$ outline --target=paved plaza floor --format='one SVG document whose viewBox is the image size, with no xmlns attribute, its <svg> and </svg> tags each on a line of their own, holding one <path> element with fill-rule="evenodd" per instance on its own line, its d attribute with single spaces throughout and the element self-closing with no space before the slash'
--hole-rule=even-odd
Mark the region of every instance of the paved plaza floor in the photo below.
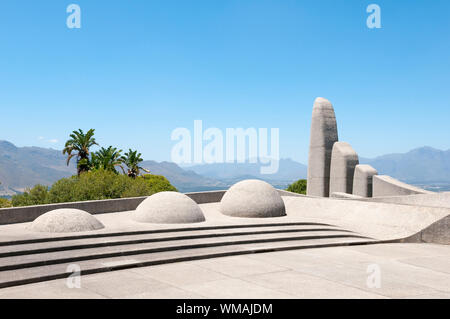
<svg viewBox="0 0 450 319">
<path fill-rule="evenodd" d="M 420 298 L 450 298 L 450 246 L 427 244 L 379 244 L 371 245 L 308 249 L 210 259 L 123 270 L 91 275 L 81 276 L 81 288 L 68 288 L 66 279 L 1 289 L 0 298 L 143 298 L 178 299 L 217 298 L 221 299 L 236 298 L 262 299 L 269 298 Z"/>
</svg>

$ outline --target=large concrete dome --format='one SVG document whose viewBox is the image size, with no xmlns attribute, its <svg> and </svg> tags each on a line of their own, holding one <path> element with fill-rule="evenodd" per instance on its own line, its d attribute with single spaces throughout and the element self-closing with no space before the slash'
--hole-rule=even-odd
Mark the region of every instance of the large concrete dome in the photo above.
<svg viewBox="0 0 450 319">
<path fill-rule="evenodd" d="M 104 225 L 88 212 L 76 209 L 58 209 L 45 213 L 34 220 L 30 227 L 31 230 L 39 232 L 62 233 L 92 231 L 104 228 Z"/>
<path fill-rule="evenodd" d="M 133 217 L 137 221 L 147 223 L 170 224 L 195 223 L 204 222 L 205 220 L 203 213 L 197 203 L 187 196 L 177 192 L 160 192 L 149 197 L 140 204 L 136 210 Z"/>
<path fill-rule="evenodd" d="M 220 211 L 225 215 L 236 217 L 262 218 L 286 216 L 285 204 L 276 189 L 266 182 L 258 180 L 245 180 L 233 185 L 225 194 L 221 202 Z"/>
</svg>

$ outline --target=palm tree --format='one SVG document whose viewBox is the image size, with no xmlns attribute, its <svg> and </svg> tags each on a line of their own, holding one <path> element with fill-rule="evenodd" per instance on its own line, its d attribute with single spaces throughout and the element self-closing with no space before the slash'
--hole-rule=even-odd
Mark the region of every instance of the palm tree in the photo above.
<svg viewBox="0 0 450 319">
<path fill-rule="evenodd" d="M 77 171 L 78 175 L 89 170 L 90 163 L 89 162 L 90 148 L 95 145 L 98 145 L 95 140 L 94 135 L 95 129 L 90 129 L 85 135 L 82 129 L 77 130 L 79 131 L 73 131 L 70 135 L 70 139 L 66 143 L 64 148 L 63 153 L 68 155 L 67 161 L 67 165 L 69 165 L 71 159 L 76 156 L 77 162 Z"/>
<path fill-rule="evenodd" d="M 124 171 L 122 166 L 123 162 L 121 152 L 122 154 L 122 150 L 118 150 L 114 147 L 110 146 L 107 148 L 102 148 L 98 151 L 92 154 L 91 163 L 91 167 L 98 169 L 102 169 L 116 172 L 116 166 L 118 166 Z"/>
<path fill-rule="evenodd" d="M 137 150 L 133 151 L 130 148 L 127 154 L 126 152 L 125 154 L 122 158 L 123 163 L 127 166 L 127 175 L 132 178 L 135 178 L 140 175 L 140 170 L 144 171 L 148 173 L 151 173 L 148 170 L 138 165 L 144 160 L 140 157 L 143 155 L 141 153 L 137 153 Z"/>
</svg>

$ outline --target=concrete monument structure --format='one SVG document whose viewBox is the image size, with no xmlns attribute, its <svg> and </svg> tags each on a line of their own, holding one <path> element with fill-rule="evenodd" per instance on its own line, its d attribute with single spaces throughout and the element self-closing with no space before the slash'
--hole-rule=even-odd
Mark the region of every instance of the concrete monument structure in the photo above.
<svg viewBox="0 0 450 319">
<path fill-rule="evenodd" d="M 355 170 L 353 182 L 353 195 L 364 197 L 372 197 L 373 193 L 373 176 L 378 175 L 377 170 L 370 165 L 360 164 L 355 167 Z"/>
<path fill-rule="evenodd" d="M 351 145 L 345 142 L 336 142 L 333 147 L 332 152 L 331 164 L 330 177 L 330 194 L 335 193 L 343 193 L 352 194 L 353 190 L 353 183 L 355 168 L 359 163 L 359 159 L 357 154 L 351 146 Z"/>
<path fill-rule="evenodd" d="M 427 191 L 417 187 L 407 184 L 396 179 L 392 177 L 384 175 L 379 176 L 374 176 L 373 181 L 373 197 L 392 196 L 412 195 L 419 194 L 433 194 L 433 192 Z"/>
<path fill-rule="evenodd" d="M 177 224 L 198 223 L 206 221 L 203 213 L 196 202 L 184 194 L 176 192 L 160 192 L 162 193 L 157 193 L 149 197 L 139 205 L 133 215 L 133 219 L 139 222 L 161 224 Z"/>
<path fill-rule="evenodd" d="M 87 212 L 76 209 L 58 209 L 45 213 L 34 220 L 30 227 L 30 230 L 38 232 L 56 233 L 60 233 L 81 232 L 98 230 L 104 228 L 104 225 L 93 216 Z"/>
<path fill-rule="evenodd" d="M 330 102 L 319 97 L 314 104 L 308 177 L 308 196 L 275 189 L 267 183 L 259 180 L 247 180 L 237 183 L 228 190 L 183 194 L 175 192 L 158 193 L 149 197 L 127 198 L 0 209 L 0 297 L 23 297 L 23 292 L 32 291 L 38 298 L 48 290 L 52 280 L 65 280 L 54 286 L 51 296 L 76 296 L 85 287 L 86 297 L 99 290 L 99 297 L 108 296 L 139 298 L 146 296 L 164 297 L 165 291 L 170 298 L 184 291 L 211 298 L 211 292 L 234 298 L 263 289 L 261 297 L 267 296 L 268 288 L 260 286 L 260 280 L 251 286 L 256 274 L 262 274 L 276 284 L 273 296 L 280 297 L 281 287 L 289 287 L 286 297 L 305 296 L 304 277 L 280 271 L 294 266 L 311 275 L 312 297 L 317 297 L 318 287 L 329 287 L 331 283 L 336 289 L 323 289 L 322 294 L 328 296 L 329 291 L 336 291 L 337 296 L 366 297 L 367 272 L 364 265 L 385 255 L 383 265 L 399 275 L 386 283 L 387 289 L 376 290 L 375 297 L 385 294 L 389 297 L 435 296 L 448 290 L 447 257 L 450 248 L 438 245 L 450 245 L 450 193 L 432 193 L 401 182 L 389 176 L 378 176 L 374 167 L 359 164 L 358 155 L 348 143 L 337 141 L 336 119 Z M 66 288 L 69 264 L 76 264 L 86 277 L 117 270 L 117 276 L 106 275 L 100 280 L 85 281 L 81 289 Z M 412 265 L 422 281 L 426 280 L 424 264 L 428 265 L 430 280 L 414 287 L 415 275 L 411 276 Z M 233 277 L 239 267 L 252 270 L 241 284 Z M 306 250 L 310 251 L 281 254 L 284 250 Z M 140 272 L 126 270 L 157 266 Z M 406 266 L 393 269 L 400 264 L 399 259 L 405 259 Z M 337 286 L 332 283 L 334 277 L 343 278 Z M 25 285 L 29 288 L 18 287 L 18 296 L 11 288 Z M 246 259 L 245 255 L 265 253 Z M 349 267 L 329 267 L 339 263 Z M 348 276 L 348 269 L 354 269 L 352 276 Z M 57 233 L 84 232 L 70 235 Z M 230 280 L 223 276 L 230 271 Z M 150 281 L 139 273 L 148 274 Z M 342 272 L 335 276 L 335 268 Z M 231 259 L 210 260 L 219 257 Z M 394 260 L 388 263 L 387 255 Z M 109 286 L 112 277 L 115 284 Z M 120 270 L 126 271 L 121 278 Z"/>
<path fill-rule="evenodd" d="M 334 143 L 338 141 L 338 134 L 335 113 L 331 102 L 326 99 L 320 97 L 315 100 L 313 110 L 311 128 L 308 167 L 308 172 L 307 195 L 312 196 L 329 197 L 329 189 L 330 167 L 332 150 Z"/>
<path fill-rule="evenodd" d="M 225 215 L 235 217 L 266 218 L 269 217 L 279 217 L 286 216 L 286 211 L 284 203 L 278 191 L 269 184 L 263 181 L 257 180 L 245 180 L 233 185 L 225 194 L 221 202 L 220 211 Z"/>
</svg>

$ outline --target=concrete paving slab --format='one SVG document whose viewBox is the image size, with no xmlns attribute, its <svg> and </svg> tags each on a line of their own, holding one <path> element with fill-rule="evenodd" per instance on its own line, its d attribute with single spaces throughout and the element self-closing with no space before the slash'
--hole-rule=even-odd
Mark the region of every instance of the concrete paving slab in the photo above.
<svg viewBox="0 0 450 319">
<path fill-rule="evenodd" d="M 298 298 L 323 299 L 368 299 L 387 299 L 387 297 L 374 293 L 370 293 L 360 289 L 356 288 L 332 281 L 313 276 L 303 274 L 290 270 L 276 273 L 268 273 L 257 275 L 247 276 L 241 279 L 267 288 L 294 295 Z"/>
<path fill-rule="evenodd" d="M 266 263 L 243 256 L 238 256 L 234 257 L 230 257 L 210 259 L 208 260 L 195 261 L 194 264 L 200 267 L 215 271 L 226 275 L 227 276 L 237 278 L 255 274 L 277 272 L 284 270 L 286 270 L 286 268 Z"/>
<path fill-rule="evenodd" d="M 138 294 L 128 295 L 122 298 L 125 299 L 183 299 L 187 300 L 192 299 L 203 299 L 204 297 L 198 294 L 178 288 L 172 287 L 171 288 L 167 288 L 156 291 L 146 292 Z"/>
<path fill-rule="evenodd" d="M 450 246 L 446 245 L 428 244 L 409 244 L 405 243 L 400 245 L 396 243 L 391 244 L 372 245 L 365 247 L 361 247 L 357 246 L 349 247 L 349 249 L 371 255 L 384 257 L 397 259 L 406 258 L 416 257 L 420 256 L 424 257 L 429 256 L 429 257 L 442 256 L 450 256 Z"/>
<path fill-rule="evenodd" d="M 280 292 L 247 282 L 243 280 L 234 278 L 227 279 L 204 283 L 191 285 L 182 286 L 183 289 L 199 294 L 206 298 L 229 299 L 239 298 L 252 299 L 293 299 L 295 296 L 285 293 Z"/>
<path fill-rule="evenodd" d="M 392 298 L 401 298 L 420 294 L 446 292 L 449 286 L 450 275 L 433 274 L 432 271 L 426 270 L 422 272 L 419 270 L 412 270 L 408 265 L 393 261 L 382 260 L 377 263 L 371 263 L 366 260 L 358 260 L 358 253 L 353 260 L 349 258 L 345 260 L 337 261 L 334 257 L 327 259 L 328 253 L 323 251 L 323 256 L 314 256 L 314 254 L 308 254 L 305 250 L 304 254 L 289 252 L 276 253 L 277 255 L 270 254 L 256 255 L 249 256 L 249 258 L 256 258 L 263 261 L 288 268 L 301 273 L 336 282 L 344 285 L 351 286 L 372 293 L 378 294 Z M 378 265 L 381 273 L 381 288 L 370 288 L 367 283 L 370 273 L 368 272 L 369 266 L 374 265 Z"/>
<path fill-rule="evenodd" d="M 24 286 L 0 289 L 0 298 L 183 298 L 335 298 L 450 298 L 448 289 L 450 276 L 447 272 L 436 271 L 425 267 L 405 263 L 393 252 L 414 251 L 417 259 L 426 254 L 427 245 L 411 244 L 389 244 L 375 246 L 388 248 L 389 253 L 380 257 L 381 283 L 381 288 L 368 288 L 367 283 L 367 258 L 372 256 L 367 252 L 373 252 L 372 246 L 360 246 L 356 252 L 353 247 L 324 248 L 301 251 L 285 251 L 242 256 L 238 262 L 235 257 L 218 258 L 210 260 L 212 268 L 215 259 L 217 265 L 225 264 L 221 272 L 217 269 L 208 269 L 200 266 L 198 260 L 158 266 L 156 271 L 152 271 L 152 267 L 116 271 L 82 276 L 82 288 L 68 291 L 64 280 L 57 280 Z M 450 250 L 448 246 L 432 246 L 433 251 L 440 254 Z M 231 267 L 242 265 L 244 270 L 232 272 Z M 181 276 L 172 280 L 168 279 L 171 273 L 177 273 Z M 430 259 L 437 258 L 438 262 L 442 262 L 442 255 L 425 257 Z M 246 268 L 250 266 L 255 268 L 250 275 Z M 201 282 L 192 283 L 196 275 Z M 336 259 L 340 254 L 344 257 L 341 261 Z M 392 249 L 392 245 L 396 245 L 400 250 Z M 239 278 L 228 277 L 238 274 Z M 272 271 L 281 267 L 282 271 Z M 250 263 L 241 259 L 250 259 Z M 354 260 L 350 259 L 354 252 Z M 182 279 L 183 275 L 190 279 Z M 229 273 L 223 274 L 224 269 Z"/>
<path fill-rule="evenodd" d="M 123 298 L 127 296 L 160 291 L 164 289 L 171 288 L 171 286 L 160 281 L 125 270 L 121 272 L 120 276 L 118 276 L 113 273 L 107 273 L 100 276 L 83 276 L 82 279 L 81 284 L 83 288 L 109 298 Z"/>
<path fill-rule="evenodd" d="M 42 283 L 32 284 L 26 286 L 6 288 L 0 290 L 0 299 L 105 299 L 105 296 L 83 288 L 68 288 L 65 280 L 57 280 Z"/>
<path fill-rule="evenodd" d="M 439 272 L 450 274 L 450 255 L 446 256 L 424 257 L 401 259 L 401 262 L 404 263 L 425 268 Z"/>
<path fill-rule="evenodd" d="M 200 267 L 196 262 L 184 262 L 182 263 L 172 264 L 149 267 L 130 269 L 130 271 L 146 277 L 152 278 L 165 283 L 176 286 L 180 286 L 219 280 L 228 278 L 219 272 Z M 221 259 L 213 259 L 217 261 Z"/>
</svg>

